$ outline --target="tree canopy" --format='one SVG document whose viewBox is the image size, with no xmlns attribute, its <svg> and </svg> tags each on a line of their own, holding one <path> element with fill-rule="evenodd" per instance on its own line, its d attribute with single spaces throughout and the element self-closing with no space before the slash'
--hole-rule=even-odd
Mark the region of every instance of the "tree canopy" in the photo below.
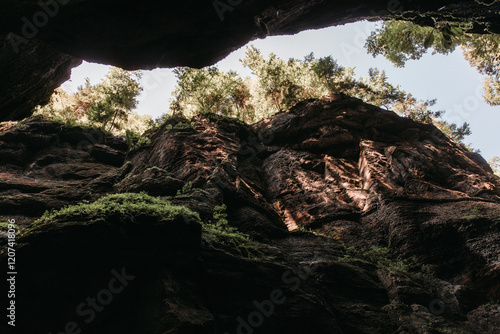
<svg viewBox="0 0 500 334">
<path fill-rule="evenodd" d="M 496 156 L 493 156 L 488 162 L 494 172 L 497 176 L 500 176 L 500 157 Z"/>
<path fill-rule="evenodd" d="M 121 133 L 127 128 L 132 128 L 134 124 L 137 128 L 144 128 L 146 119 L 132 112 L 136 107 L 138 103 L 137 98 L 142 90 L 139 81 L 140 77 L 140 73 L 136 72 L 131 72 L 118 68 L 114 67 L 109 70 L 104 79 L 96 85 L 92 85 L 87 77 L 84 85 L 78 87 L 76 93 L 70 95 L 61 88 L 56 89 L 49 103 L 44 106 L 38 107 L 36 113 L 44 115 L 71 125 L 84 124 L 88 124 L 116 133 Z M 145 123 L 142 127 L 140 123 Z M 142 132 L 141 129 L 136 129 Z"/>
<path fill-rule="evenodd" d="M 137 107 L 138 102 L 136 98 L 142 90 L 142 88 L 139 83 L 140 75 L 138 72 L 130 72 L 114 67 L 106 74 L 106 78 L 94 88 L 98 97 L 91 106 L 88 111 L 89 120 L 101 124 L 104 130 L 109 123 L 109 130 L 113 129 L 120 130 L 121 126 L 118 120 L 127 121 L 131 111 Z"/>
<path fill-rule="evenodd" d="M 235 72 L 224 72 L 213 66 L 201 69 L 179 68 L 174 71 L 178 80 L 171 106 L 170 113 L 191 116 L 198 113 L 212 112 L 220 115 L 236 117 L 246 122 L 254 122 L 278 112 L 289 109 L 299 102 L 311 98 L 320 98 L 333 94 L 341 93 L 359 98 L 368 103 L 382 107 L 419 122 L 435 125 L 451 138 L 462 143 L 465 136 L 470 134 L 469 124 L 465 123 L 461 125 L 450 124 L 441 119 L 444 112 L 431 110 L 437 100 L 422 101 L 389 82 L 386 73 L 375 68 L 370 69 L 367 77 L 357 79 L 354 75 L 354 68 L 346 68 L 338 64 L 331 56 L 316 58 L 312 52 L 302 60 L 294 59 L 284 60 L 272 53 L 266 59 L 255 46 L 249 46 L 241 63 L 252 71 L 252 77 L 242 78 Z"/>
<path fill-rule="evenodd" d="M 382 24 L 382 27 L 374 31 L 367 40 L 366 45 L 367 51 L 374 56 L 382 55 L 392 62 L 396 67 L 403 67 L 406 61 L 420 59 L 429 49 L 434 53 L 447 54 L 454 51 L 458 46 L 462 49 L 465 59 L 482 74 L 487 75 L 484 84 L 484 100 L 491 105 L 500 105 L 500 36 L 496 34 L 475 34 L 467 32 L 472 28 L 472 24 L 464 24 L 445 22 L 436 22 L 435 27 L 423 27 L 407 21 L 387 21 Z"/>
<path fill-rule="evenodd" d="M 174 114 L 180 113 L 187 116 L 191 116 L 197 113 L 206 113 L 211 112 L 227 116 L 233 116 L 248 121 L 252 121 L 254 113 L 253 106 L 249 103 L 250 93 L 248 88 L 241 77 L 235 72 L 231 71 L 227 72 L 221 72 L 215 67 L 209 67 L 201 69 L 195 69 L 184 67 L 173 70 L 178 80 L 176 89 L 173 93 L 175 99 L 172 103 L 171 108 Z"/>
</svg>

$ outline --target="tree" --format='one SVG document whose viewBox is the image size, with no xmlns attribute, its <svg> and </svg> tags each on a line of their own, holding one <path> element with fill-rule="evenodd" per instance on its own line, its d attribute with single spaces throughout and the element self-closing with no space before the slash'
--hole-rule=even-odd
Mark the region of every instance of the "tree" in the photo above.
<svg viewBox="0 0 500 334">
<path fill-rule="evenodd" d="M 440 23 L 433 27 L 422 27 L 407 21 L 394 21 L 383 22 L 382 27 L 371 33 L 365 45 L 368 52 L 375 56 L 380 54 L 385 56 L 389 60 L 397 67 L 403 67 L 406 61 L 419 59 L 426 53 L 429 48 L 433 48 L 433 53 L 447 54 L 454 51 L 456 47 L 460 44 L 460 36 L 463 32 L 464 27 L 459 25 L 451 25 L 448 23 Z"/>
<path fill-rule="evenodd" d="M 430 48 L 434 53 L 447 54 L 455 50 L 457 46 L 461 47 L 465 58 L 481 73 L 489 76 L 485 81 L 485 101 L 491 105 L 500 105 L 500 36 L 495 34 L 473 34 L 467 32 L 472 28 L 471 24 L 443 22 L 436 22 L 435 27 L 424 27 L 405 21 L 389 21 L 383 23 L 382 27 L 373 32 L 369 37 L 365 45 L 368 52 L 374 56 L 382 55 L 392 62 L 396 67 L 403 67 L 406 61 L 420 59 Z"/>
<path fill-rule="evenodd" d="M 488 162 L 494 172 L 497 176 L 500 176 L 500 157 L 496 156 L 493 156 Z"/>
<path fill-rule="evenodd" d="M 246 121 L 253 121 L 254 115 L 253 107 L 250 102 L 250 94 L 249 89 L 241 77 L 235 71 L 224 72 L 220 71 L 215 67 L 209 67 L 201 69 L 196 69 L 184 67 L 173 70 L 178 80 L 174 93 L 175 97 L 171 104 L 171 109 L 174 114 L 180 113 L 186 116 L 190 116 L 200 113 L 213 113 L 225 116 L 237 117 Z"/>
<path fill-rule="evenodd" d="M 415 121 L 428 124 L 433 124 L 439 118 L 444 114 L 444 111 L 431 111 L 429 108 L 436 104 L 436 99 L 423 101 L 418 100 L 410 93 L 404 95 L 393 104 L 392 110 L 402 116 L 407 117 Z"/>
<path fill-rule="evenodd" d="M 74 111 L 74 97 L 66 92 L 61 88 L 56 88 L 50 98 L 49 102 L 45 106 L 37 106 L 34 113 L 43 115 L 52 119 L 58 120 L 67 124 L 75 124 L 78 116 Z"/>
<path fill-rule="evenodd" d="M 186 116 L 191 116 L 198 113 L 212 112 L 227 116 L 233 116 L 245 121 L 254 121 L 288 109 L 300 101 L 312 98 L 320 98 L 333 94 L 342 93 L 359 98 L 368 103 L 380 106 L 421 123 L 434 124 L 451 138 L 463 144 L 464 137 L 470 133 L 469 125 L 465 123 L 460 126 L 448 123 L 440 119 L 444 112 L 430 110 L 437 100 L 422 101 L 388 82 L 386 73 L 375 68 L 370 69 L 367 78 L 354 79 L 354 68 L 343 68 L 330 56 L 316 59 L 313 53 L 305 56 L 303 60 L 291 59 L 285 61 L 271 53 L 267 59 L 253 46 L 249 46 L 244 59 L 240 60 L 244 65 L 252 70 L 253 79 L 249 78 L 243 80 L 234 72 L 223 72 L 214 67 L 201 69 L 179 68 L 175 70 L 178 80 L 176 89 L 174 93 L 176 97 L 171 104 L 172 114 L 180 113 Z"/>
<path fill-rule="evenodd" d="M 134 131 L 143 132 L 148 117 L 139 116 L 131 111 L 137 106 L 137 97 L 143 88 L 139 85 L 140 74 L 136 72 L 130 72 L 117 68 L 111 68 L 109 72 L 106 74 L 106 78 L 96 85 L 92 85 L 87 77 L 85 83 L 77 88 L 77 92 L 73 94 L 69 94 L 61 88 L 56 89 L 47 105 L 37 107 L 36 113 L 41 114 L 45 116 L 68 125 L 84 125 L 89 124 L 93 126 L 99 126 L 103 129 L 114 132 L 116 134 L 122 133 L 125 128 L 134 129 Z"/>
<path fill-rule="evenodd" d="M 354 81 L 354 85 L 351 89 L 353 95 L 368 103 L 375 105 L 384 107 L 387 109 L 392 109 L 391 107 L 397 103 L 405 101 L 407 94 L 403 91 L 400 90 L 399 86 L 394 86 L 388 82 L 388 78 L 385 71 L 381 71 L 375 68 L 369 68 L 368 78 L 362 79 L 358 81 Z M 409 115 L 403 114 L 404 117 Z"/>
<path fill-rule="evenodd" d="M 493 106 L 496 105 L 500 105 L 500 79 L 493 78 L 489 77 L 486 77 L 484 83 L 484 94 L 483 96 L 486 102 Z"/>
<path fill-rule="evenodd" d="M 318 77 L 311 69 L 307 61 L 302 62 L 292 59 L 284 61 L 271 52 L 267 60 L 264 58 L 258 49 L 252 45 L 246 49 L 245 59 L 240 59 L 243 65 L 251 70 L 256 79 L 256 86 L 254 90 L 254 95 L 258 101 L 256 104 L 264 106 L 268 109 L 273 107 L 277 112 L 289 109 L 298 102 L 305 99 L 323 96 L 326 92 L 326 88 L 319 84 Z"/>
<path fill-rule="evenodd" d="M 461 41 L 465 57 L 473 67 L 476 67 L 480 73 L 493 77 L 499 78 L 500 72 L 500 36 L 492 34 L 489 35 L 465 34 Z"/>
<path fill-rule="evenodd" d="M 87 115 L 92 105 L 96 103 L 99 99 L 99 93 L 96 88 L 96 86 L 91 85 L 89 78 L 85 78 L 85 83 L 77 88 L 77 92 L 73 96 L 73 101 L 72 108 L 77 118 L 81 118 Z"/>
<path fill-rule="evenodd" d="M 137 107 L 138 102 L 136 98 L 142 90 L 139 81 L 141 76 L 139 72 L 131 72 L 118 68 L 114 67 L 106 74 L 106 78 L 97 85 L 95 89 L 99 94 L 99 98 L 92 105 L 88 111 L 89 120 L 100 124 L 105 131 L 108 124 L 110 124 L 108 130 L 115 129 L 120 131 L 120 123 L 117 121 L 126 121 L 131 111 Z"/>
<path fill-rule="evenodd" d="M 325 86 L 328 94 L 346 93 L 351 92 L 357 83 L 354 77 L 354 68 L 346 68 L 338 64 L 336 60 L 329 56 L 316 59 L 313 53 L 311 53 L 305 57 L 304 62 L 314 73 L 319 81 L 319 84 L 316 80 L 312 80 L 313 84 Z M 319 89 L 318 94 L 325 93 L 320 90 Z"/>
</svg>

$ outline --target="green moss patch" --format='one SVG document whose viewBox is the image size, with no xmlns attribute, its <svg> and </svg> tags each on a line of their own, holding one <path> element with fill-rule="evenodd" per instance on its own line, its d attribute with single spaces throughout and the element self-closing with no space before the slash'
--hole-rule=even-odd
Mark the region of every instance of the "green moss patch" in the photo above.
<svg viewBox="0 0 500 334">
<path fill-rule="evenodd" d="M 175 205 L 161 197 L 154 197 L 141 193 L 125 193 L 105 196 L 92 203 L 79 203 L 81 204 L 66 207 L 59 210 L 47 212 L 40 218 L 36 220 L 31 228 L 24 233 L 28 233 L 43 226 L 58 225 L 67 223 L 84 222 L 85 224 L 102 223 L 113 223 L 120 224 L 135 223 L 143 221 L 168 222 L 180 217 L 196 222 L 200 222 L 199 215 L 183 206 Z"/>
<path fill-rule="evenodd" d="M 225 204 L 214 208 L 213 219 L 207 222 L 202 222 L 198 213 L 194 212 L 183 205 L 175 205 L 165 198 L 151 196 L 144 193 L 124 193 L 105 196 L 92 203 L 82 203 L 47 212 L 35 222 L 30 228 L 23 230 L 22 236 L 26 236 L 46 232 L 60 230 L 67 227 L 76 226 L 106 225 L 131 227 L 131 230 L 147 229 L 160 224 L 180 220 L 185 224 L 200 224 L 202 228 L 201 233 L 202 240 L 209 248 L 223 252 L 228 255 L 251 260 L 260 260 L 262 255 L 259 244 L 251 239 L 248 235 L 241 232 L 236 228 L 228 224 Z"/>
</svg>

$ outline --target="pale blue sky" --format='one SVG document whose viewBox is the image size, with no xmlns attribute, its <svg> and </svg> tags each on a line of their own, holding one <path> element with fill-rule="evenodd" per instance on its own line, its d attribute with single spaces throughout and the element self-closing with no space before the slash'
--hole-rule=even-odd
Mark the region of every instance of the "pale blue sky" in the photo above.
<svg viewBox="0 0 500 334">
<path fill-rule="evenodd" d="M 447 56 L 428 54 L 418 61 L 409 61 L 404 68 L 396 68 L 382 56 L 375 58 L 367 54 L 363 46 L 367 37 L 378 24 L 370 22 L 359 22 L 351 24 L 318 30 L 305 31 L 293 36 L 277 36 L 251 42 L 266 56 L 272 52 L 284 59 L 293 58 L 301 58 L 313 51 L 316 57 L 332 55 L 340 65 L 347 67 L 355 67 L 356 76 L 366 76 L 370 67 L 375 67 L 385 70 L 391 83 L 400 85 L 401 88 L 420 99 L 438 99 L 434 109 L 447 111 L 443 119 L 459 124 L 468 121 L 473 134 L 464 141 L 471 144 L 474 148 L 479 149 L 486 160 L 495 155 L 499 155 L 500 132 L 498 128 L 500 121 L 500 106 L 492 107 L 484 102 L 482 96 L 482 85 L 483 77 L 464 59 L 460 49 Z M 140 103 L 137 112 L 158 117 L 168 109 L 169 100 L 176 81 L 171 69 L 158 69 L 151 71 L 143 71 L 142 85 L 146 88 L 139 98 Z M 98 83 L 108 70 L 108 66 L 97 64 L 85 63 L 72 71 L 71 81 L 65 83 L 62 87 L 68 90 L 75 90 L 77 86 L 82 85 L 85 77 L 89 77 L 92 83 Z M 220 70 L 235 70 L 243 76 L 250 75 L 249 70 L 243 68 L 238 59 L 244 57 L 245 46 L 233 53 L 217 64 Z"/>
</svg>

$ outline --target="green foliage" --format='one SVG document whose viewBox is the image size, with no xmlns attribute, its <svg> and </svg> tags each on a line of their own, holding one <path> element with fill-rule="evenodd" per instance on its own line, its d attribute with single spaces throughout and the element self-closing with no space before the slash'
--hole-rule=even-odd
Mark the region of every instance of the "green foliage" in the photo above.
<svg viewBox="0 0 500 334">
<path fill-rule="evenodd" d="M 183 185 L 182 189 L 179 189 L 177 192 L 177 196 L 184 195 L 191 193 L 193 190 L 193 186 L 191 181 L 190 181 Z"/>
<path fill-rule="evenodd" d="M 486 303 L 479 306 L 477 307 L 480 308 L 486 308 L 490 306 L 498 305 L 500 304 L 500 300 L 491 300 Z"/>
<path fill-rule="evenodd" d="M 403 275 L 407 276 L 411 275 L 417 277 L 429 276 L 433 274 L 433 272 L 430 266 L 425 264 L 419 265 L 415 257 L 409 260 L 400 260 L 394 259 L 389 248 L 385 247 L 373 246 L 365 251 L 360 251 L 351 246 L 346 246 L 344 243 L 344 260 L 348 260 L 352 258 L 367 261 L 371 263 L 393 275 Z"/>
<path fill-rule="evenodd" d="M 179 121 L 181 122 L 177 122 L 172 128 L 176 130 L 192 130 L 194 127 L 194 122 L 187 122 Z"/>
<path fill-rule="evenodd" d="M 127 121 L 129 115 L 132 110 L 136 108 L 138 102 L 136 98 L 142 90 L 142 88 L 139 83 L 140 75 L 138 72 L 130 72 L 117 68 L 112 68 L 107 74 L 105 79 L 95 88 L 101 97 L 89 108 L 88 114 L 90 120 L 100 124 L 104 130 L 109 123 L 109 129 L 113 129 L 120 130 L 120 121 Z"/>
<path fill-rule="evenodd" d="M 309 233 L 315 235 L 323 235 L 325 234 L 319 233 L 309 228 L 302 226 L 298 226 L 296 229 L 292 230 L 292 233 Z"/>
<path fill-rule="evenodd" d="M 228 224 L 227 217 L 227 212 L 226 214 L 227 206 L 224 204 L 217 206 L 214 207 L 213 217 L 216 222 L 221 225 L 226 225 Z"/>
<path fill-rule="evenodd" d="M 422 27 L 406 21 L 399 21 L 398 20 L 383 22 L 382 27 L 373 32 L 368 38 L 365 46 L 368 52 L 375 56 L 380 54 L 385 56 L 389 60 L 397 67 L 403 67 L 406 61 L 419 59 L 426 53 L 428 48 L 433 48 L 433 53 L 447 54 L 454 51 L 459 44 L 464 33 L 469 26 L 462 24 L 446 22 L 436 23 L 436 27 Z"/>
<path fill-rule="evenodd" d="M 47 211 L 28 228 L 21 233 L 24 236 L 41 231 L 46 231 L 67 225 L 78 224 L 116 224 L 120 225 L 133 224 L 139 224 L 146 221 L 152 221 L 168 223 L 176 219 L 188 219 L 192 222 L 200 223 L 202 227 L 202 240 L 211 248 L 231 256 L 235 256 L 245 259 L 259 261 L 263 260 L 259 244 L 251 240 L 247 234 L 239 232 L 237 228 L 230 226 L 228 223 L 225 205 L 215 206 L 213 214 L 213 220 L 208 222 L 202 222 L 198 213 L 192 211 L 185 206 L 175 205 L 165 198 L 161 197 L 153 197 L 143 193 L 124 193 L 105 196 L 92 203 L 82 203 L 65 207 L 58 210 Z M 187 184 L 183 189 L 186 193 L 193 185 Z"/>
<path fill-rule="evenodd" d="M 455 124 L 450 124 L 443 121 L 438 121 L 434 123 L 442 132 L 455 141 L 463 144 L 463 140 L 466 136 L 471 134 L 471 131 L 467 122 L 463 122 L 462 126 L 458 126 Z M 472 151 L 474 150 L 468 149 Z"/>
<path fill-rule="evenodd" d="M 133 150 L 134 149 L 142 146 L 151 144 L 151 140 L 148 136 L 142 135 L 137 132 L 136 131 L 127 129 L 125 133 L 126 142 L 129 148 L 129 150 Z"/>
<path fill-rule="evenodd" d="M 19 230 L 19 226 L 16 224 L 11 224 L 8 222 L 0 222 L 0 232 L 7 232 L 9 229 L 9 225 L 14 225 L 14 227 L 16 230 L 17 233 Z"/>
<path fill-rule="evenodd" d="M 487 103 L 493 106 L 500 105 L 500 77 L 496 76 L 498 77 L 492 78 L 494 77 L 489 77 L 485 78 L 484 85 L 484 93 L 483 97 Z"/>
<path fill-rule="evenodd" d="M 466 34 L 461 41 L 461 44 L 463 51 L 465 57 L 473 67 L 476 67 L 479 73 L 494 77 L 498 80 L 500 77 L 500 36 L 496 34 Z"/>
<path fill-rule="evenodd" d="M 203 225 L 203 231 L 202 238 L 208 245 L 210 247 L 231 256 L 235 256 L 250 260 L 261 260 L 263 255 L 259 248 L 258 243 L 252 241 L 248 235 L 238 231 L 238 229 L 229 225 L 227 220 L 226 205 L 222 203 L 222 205 L 214 207 L 213 218 L 214 219 L 211 223 Z"/>
<path fill-rule="evenodd" d="M 496 156 L 493 156 L 488 162 L 494 173 L 498 176 L 500 176 L 500 157 Z"/>
<path fill-rule="evenodd" d="M 390 250 L 386 247 L 382 247 L 372 246 L 368 251 L 364 253 L 364 257 L 373 263 L 377 265 L 379 268 L 387 270 L 390 274 L 408 274 L 409 270 L 409 265 L 402 261 L 396 261 L 389 258 L 390 254 Z"/>
<path fill-rule="evenodd" d="M 189 217 L 194 221 L 201 222 L 198 214 L 182 206 L 172 204 L 163 198 L 150 196 L 144 193 L 125 193 L 105 196 L 92 203 L 83 203 L 66 207 L 59 210 L 45 212 L 44 215 L 34 222 L 33 228 L 37 228 L 42 225 L 51 224 L 57 221 L 58 223 L 73 222 L 100 223 L 115 223 L 119 224 L 134 223 L 147 219 L 149 220 L 153 219 L 166 222 L 171 221 L 178 217 Z"/>
<path fill-rule="evenodd" d="M 298 61 L 292 58 L 287 62 L 281 59 L 272 52 L 266 60 L 257 48 L 251 46 L 247 48 L 245 59 L 240 60 L 244 66 L 249 68 L 256 77 L 255 94 L 257 104 L 265 105 L 268 109 L 273 106 L 276 112 L 289 109 L 298 102 L 309 98 L 318 97 L 326 94 L 325 87 L 320 84 L 320 78 L 313 70 L 308 58 L 304 61 Z M 316 71 L 328 71 L 316 64 Z"/>
<path fill-rule="evenodd" d="M 84 85 L 80 86 L 75 94 L 69 94 L 60 88 L 56 89 L 47 105 L 38 107 L 34 113 L 68 126 L 85 126 L 100 127 L 103 131 L 121 135 L 127 129 L 137 132 L 143 132 L 149 119 L 147 116 L 140 116 L 131 111 L 137 106 L 137 97 L 142 90 L 139 82 L 140 74 L 136 72 L 130 72 L 117 68 L 111 68 L 105 79 L 96 85 L 92 85 L 87 77 Z"/>
<path fill-rule="evenodd" d="M 458 45 L 462 48 L 464 56 L 469 62 L 471 66 L 476 67 L 479 72 L 489 76 L 485 79 L 484 86 L 485 91 L 484 96 L 485 101 L 491 105 L 500 105 L 500 36 L 496 34 L 473 34 L 467 32 L 472 28 L 472 24 L 466 23 L 436 22 L 434 27 L 424 27 L 405 21 L 389 21 L 383 23 L 382 27 L 373 32 L 366 42 L 367 51 L 374 56 L 382 55 L 392 62 L 396 67 L 403 67 L 406 61 L 420 59 L 430 48 L 434 53 L 447 54 L 455 50 Z"/>
<path fill-rule="evenodd" d="M 176 70 L 178 81 L 176 92 L 177 98 L 172 104 L 171 115 L 180 114 L 190 116 L 197 113 L 216 116 L 232 116 L 244 121 L 255 121 L 280 111 L 289 109 L 299 102 L 312 98 L 319 98 L 334 94 L 342 93 L 359 98 L 366 102 L 392 110 L 400 115 L 422 123 L 434 124 L 449 137 L 461 143 L 465 136 L 470 134 L 469 124 L 465 123 L 460 126 L 448 123 L 440 119 L 445 111 L 432 111 L 431 107 L 435 104 L 436 100 L 421 101 L 396 86 L 389 83 L 386 73 L 375 68 L 370 69 L 367 78 L 355 79 L 353 68 L 343 68 L 330 56 L 315 59 L 313 52 L 301 60 L 291 59 L 285 61 L 271 53 L 267 59 L 253 46 L 249 46 L 245 58 L 239 60 L 252 71 L 254 79 L 240 79 L 235 72 L 224 73 L 213 67 L 198 69 L 181 68 Z M 234 92 L 238 89 L 245 92 L 242 96 Z"/>
<path fill-rule="evenodd" d="M 253 108 L 249 103 L 250 93 L 242 78 L 235 72 L 231 71 L 227 72 L 221 72 L 215 67 L 209 67 L 201 69 L 195 69 L 184 67 L 173 70 L 178 80 L 176 89 L 173 93 L 176 97 L 171 105 L 171 110 L 173 115 L 182 114 L 185 116 L 192 116 L 196 114 L 214 113 L 226 116 L 233 116 L 248 121 L 253 121 L 254 114 Z"/>
<path fill-rule="evenodd" d="M 486 221 L 491 222 L 496 222 L 500 220 L 500 215 L 496 212 L 491 212 L 487 210 L 485 211 L 477 207 L 475 207 L 470 210 L 470 214 L 464 216 L 458 217 L 456 218 L 463 220 L 480 220 L 486 222 Z"/>
<path fill-rule="evenodd" d="M 79 125 L 79 120 L 83 114 L 82 114 L 80 109 L 77 109 L 77 103 L 81 101 L 75 97 L 81 92 L 74 95 L 70 95 L 61 88 L 57 88 L 51 96 L 48 104 L 42 107 L 40 106 L 35 110 L 34 115 L 40 115 L 45 118 L 53 120 L 66 126 L 74 126 Z M 90 85 L 88 81 L 85 82 Z M 83 89 L 81 86 L 79 89 Z"/>
</svg>

